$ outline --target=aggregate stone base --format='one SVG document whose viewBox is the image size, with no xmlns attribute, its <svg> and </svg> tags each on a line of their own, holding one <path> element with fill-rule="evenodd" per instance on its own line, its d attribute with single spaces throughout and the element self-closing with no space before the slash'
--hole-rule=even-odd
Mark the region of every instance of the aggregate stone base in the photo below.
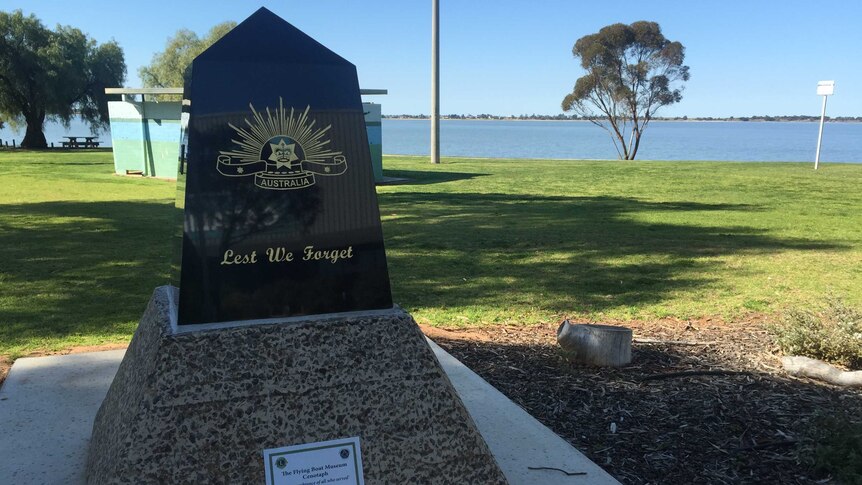
<svg viewBox="0 0 862 485">
<path fill-rule="evenodd" d="M 88 457 L 87 476 L 88 484 L 139 483 L 264 483 L 265 476 L 262 449 L 359 436 L 366 484 L 436 483 L 503 484 L 507 481 L 411 316 L 400 309 L 383 316 L 337 317 L 321 321 L 289 322 L 178 333 L 171 331 L 169 311 L 175 288 L 161 287 L 155 291 L 95 421 Z"/>
</svg>

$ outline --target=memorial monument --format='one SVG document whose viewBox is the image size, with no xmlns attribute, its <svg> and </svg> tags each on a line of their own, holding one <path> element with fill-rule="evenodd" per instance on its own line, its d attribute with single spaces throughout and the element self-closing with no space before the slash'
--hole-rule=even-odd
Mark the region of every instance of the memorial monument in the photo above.
<svg viewBox="0 0 862 485">
<path fill-rule="evenodd" d="M 184 95 L 184 128 L 178 180 L 178 206 L 184 208 L 179 287 L 160 287 L 155 291 L 94 424 L 87 469 L 88 483 L 277 483 L 281 484 L 506 483 L 502 472 L 411 316 L 393 305 L 355 67 L 263 7 L 194 60 Z"/>
</svg>

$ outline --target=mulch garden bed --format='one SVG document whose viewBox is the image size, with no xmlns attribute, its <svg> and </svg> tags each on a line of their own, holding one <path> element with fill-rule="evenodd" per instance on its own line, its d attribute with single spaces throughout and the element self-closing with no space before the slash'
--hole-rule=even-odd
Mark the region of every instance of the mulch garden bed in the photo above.
<svg viewBox="0 0 862 485">
<path fill-rule="evenodd" d="M 624 484 L 761 483 L 825 483 L 829 477 L 818 475 L 799 458 L 816 413 L 845 413 L 862 416 L 862 392 L 784 375 L 761 316 L 752 316 L 733 322 L 706 318 L 692 321 L 668 320 L 622 323 L 634 330 L 633 363 L 621 369 L 576 366 L 566 360 L 556 343 L 556 323 L 535 327 L 500 326 L 461 330 L 451 330 L 422 326 L 427 335 Z"/>
</svg>

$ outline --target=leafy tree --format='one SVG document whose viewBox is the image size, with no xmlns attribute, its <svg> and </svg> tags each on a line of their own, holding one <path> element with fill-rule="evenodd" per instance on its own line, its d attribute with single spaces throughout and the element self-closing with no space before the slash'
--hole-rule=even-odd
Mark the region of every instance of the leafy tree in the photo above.
<svg viewBox="0 0 862 485">
<path fill-rule="evenodd" d="M 145 87 L 184 87 L 184 77 L 187 67 L 191 64 L 192 60 L 236 26 L 236 22 L 230 21 L 221 23 L 211 28 L 205 37 L 200 38 L 192 31 L 185 29 L 179 30 L 174 37 L 169 38 L 164 51 L 154 55 L 150 65 L 139 68 L 139 75 Z"/>
<path fill-rule="evenodd" d="M 587 35 L 578 40 L 571 51 L 588 73 L 577 80 L 572 92 L 565 96 L 561 104 L 564 111 L 574 111 L 610 133 L 620 159 L 633 160 L 637 153 L 643 132 L 659 108 L 679 102 L 682 98 L 682 82 L 689 80 L 689 67 L 684 65 L 684 45 L 665 39 L 657 22 L 639 21 L 630 25 L 615 24 L 602 28 L 598 33 Z"/>
<path fill-rule="evenodd" d="M 59 120 L 67 124 L 77 114 L 94 129 L 107 125 L 108 121 L 106 87 L 121 86 L 125 78 L 126 67 L 122 50 L 114 40 L 100 45 L 76 28 L 58 25 L 54 31 L 47 29 L 34 15 L 26 16 L 19 10 L 11 13 L 0 12 L 0 116 L 14 124 L 26 123 L 26 134 L 20 146 L 27 148 L 43 148 L 48 146 L 42 129 L 46 118 Z"/>
</svg>

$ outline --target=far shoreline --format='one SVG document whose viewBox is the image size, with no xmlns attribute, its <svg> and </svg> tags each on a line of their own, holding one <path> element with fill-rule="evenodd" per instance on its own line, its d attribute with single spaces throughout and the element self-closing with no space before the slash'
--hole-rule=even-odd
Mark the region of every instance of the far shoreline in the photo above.
<svg viewBox="0 0 862 485">
<path fill-rule="evenodd" d="M 793 164 L 812 165 L 814 161 L 786 160 L 718 160 L 696 159 L 675 160 L 671 159 L 646 159 L 624 160 L 616 158 L 543 158 L 531 157 L 527 158 L 521 157 L 485 157 L 454 155 L 443 154 L 440 158 L 445 159 L 470 160 L 504 161 L 519 162 L 525 161 L 556 162 L 587 162 L 591 163 L 598 162 L 623 163 L 669 163 L 673 164 L 682 163 L 744 164 Z M 382 157 L 405 158 L 429 158 L 429 155 L 383 153 Z M 828 164 L 855 165 L 862 165 L 862 161 L 820 161 L 821 166 Z"/>
<path fill-rule="evenodd" d="M 751 119 L 747 120 L 737 119 L 654 119 L 650 122 L 668 122 L 691 123 L 723 123 L 727 122 L 750 123 L 819 123 L 819 120 L 777 120 Z M 442 117 L 440 121 L 504 121 L 527 122 L 575 122 L 592 123 L 592 121 L 583 119 L 529 119 L 507 118 L 448 118 Z M 421 118 L 419 117 L 392 117 L 383 115 L 382 120 L 413 121 L 429 121 L 430 117 Z M 856 120 L 849 119 L 839 120 L 831 120 L 827 119 L 824 123 L 862 123 L 862 119 Z"/>
</svg>

